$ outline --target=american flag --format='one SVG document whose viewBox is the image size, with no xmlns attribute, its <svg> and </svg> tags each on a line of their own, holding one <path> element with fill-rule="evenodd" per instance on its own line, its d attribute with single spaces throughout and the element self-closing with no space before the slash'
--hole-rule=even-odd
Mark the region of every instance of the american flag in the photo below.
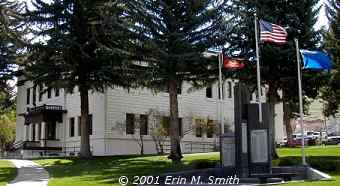
<svg viewBox="0 0 340 186">
<path fill-rule="evenodd" d="M 278 25 L 267 22 L 263 20 L 260 20 L 260 24 L 261 34 L 260 40 L 263 42 L 272 42 L 278 44 L 285 44 L 287 41 L 287 37 L 288 35 L 285 29 L 282 27 Z"/>
</svg>

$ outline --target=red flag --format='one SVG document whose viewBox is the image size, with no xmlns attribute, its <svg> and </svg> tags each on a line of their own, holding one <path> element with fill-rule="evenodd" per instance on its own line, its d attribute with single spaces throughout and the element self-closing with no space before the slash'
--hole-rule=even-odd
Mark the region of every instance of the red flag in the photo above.
<svg viewBox="0 0 340 186">
<path fill-rule="evenodd" d="M 229 69 L 242 69 L 246 66 L 245 65 L 244 63 L 245 59 L 239 58 L 231 58 L 224 56 L 223 60 L 223 64 L 224 68 Z"/>
</svg>

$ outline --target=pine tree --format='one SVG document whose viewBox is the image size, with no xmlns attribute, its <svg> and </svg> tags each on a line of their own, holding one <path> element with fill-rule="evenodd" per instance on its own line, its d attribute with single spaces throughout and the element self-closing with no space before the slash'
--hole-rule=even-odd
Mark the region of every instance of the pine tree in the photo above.
<svg viewBox="0 0 340 186">
<path fill-rule="evenodd" d="M 139 16 L 137 27 L 135 31 L 141 35 L 140 41 L 142 46 L 141 50 L 136 50 L 136 56 L 148 64 L 151 74 L 145 85 L 155 90 L 165 90 L 169 92 L 170 130 L 171 151 L 168 158 L 175 162 L 180 162 L 182 157 L 180 145 L 179 127 L 178 120 L 178 91 L 181 87 L 183 82 L 193 82 L 198 85 L 201 80 L 208 79 L 210 73 L 212 69 L 211 60 L 215 60 L 215 64 L 217 64 L 217 58 L 211 59 L 204 56 L 204 52 L 211 48 L 224 44 L 224 32 L 228 27 L 224 24 L 226 12 L 226 1 L 220 1 L 218 5 L 214 0 L 187 1 L 171 0 L 146 0 L 142 1 L 137 0 L 133 1 L 129 1 L 130 10 L 135 10 L 134 14 Z"/>
<path fill-rule="evenodd" d="M 22 37 L 25 32 L 25 30 L 20 22 L 22 19 L 20 13 L 24 7 L 22 3 L 20 3 L 13 1 L 0 0 L 0 117 L 5 117 L 5 113 L 6 114 L 13 109 L 14 102 L 13 95 L 14 92 L 12 87 L 8 84 L 8 80 L 12 80 L 14 78 L 16 59 L 19 55 L 18 49 L 23 46 L 24 42 Z"/>
<path fill-rule="evenodd" d="M 252 62 L 244 70 L 240 72 L 239 77 L 251 87 L 255 87 L 256 73 L 254 66 L 255 62 L 255 46 L 254 23 L 254 14 L 256 11 L 259 18 L 282 26 L 287 27 L 288 36 L 288 40 L 287 44 L 280 46 L 273 44 L 265 43 L 260 45 L 260 56 L 262 83 L 269 86 L 267 98 L 274 110 L 273 104 L 283 100 L 285 117 L 284 122 L 289 140 L 291 138 L 292 130 L 290 124 L 290 120 L 296 110 L 298 101 L 297 69 L 296 52 L 294 38 L 299 39 L 301 48 L 310 49 L 316 49 L 319 39 L 318 32 L 313 29 L 317 19 L 318 12 L 318 8 L 316 8 L 317 0 L 296 1 L 294 0 L 251 0 L 245 1 L 241 0 L 233 2 L 235 14 L 239 16 L 239 22 L 235 28 L 235 34 L 229 38 L 230 46 L 226 48 L 227 55 L 247 58 Z M 323 75 L 316 72 L 303 72 L 303 87 L 305 96 L 316 97 L 324 79 Z M 279 94 L 280 89 L 283 95 L 281 100 Z"/>
<path fill-rule="evenodd" d="M 125 14 L 125 5 L 119 1 L 85 0 L 55 0 L 47 2 L 40 0 L 33 1 L 34 8 L 27 13 L 27 23 L 33 28 L 37 28 L 34 33 L 39 41 L 32 44 L 29 48 L 29 56 L 24 68 L 26 80 L 32 80 L 36 84 L 44 84 L 48 87 L 64 88 L 68 93 L 73 91 L 76 86 L 80 92 L 81 114 L 81 139 L 80 156 L 84 158 L 91 158 L 88 119 L 89 113 L 89 91 L 95 91 L 104 92 L 106 88 L 115 86 L 128 87 L 133 86 L 136 79 L 138 79 L 138 73 L 132 73 L 133 69 L 129 68 L 128 59 L 130 55 L 129 46 L 135 41 L 134 36 L 130 31 L 130 17 Z"/>
<path fill-rule="evenodd" d="M 23 42 L 22 37 L 25 29 L 22 28 L 22 24 L 19 22 L 23 19 L 21 18 L 20 13 L 23 8 L 23 4 L 13 1 L 0 0 L 0 87 L 6 87 L 7 80 L 12 79 L 14 75 L 13 73 L 15 66 L 14 66 L 16 62 L 17 52 L 18 47 L 22 46 Z"/>
<path fill-rule="evenodd" d="M 338 82 L 340 81 L 340 71 L 339 73 L 340 65 L 340 26 L 339 28 L 340 22 L 340 0 L 329 0 L 327 4 L 326 3 L 327 16 L 329 20 L 330 26 L 328 31 L 324 33 L 324 41 L 325 39 L 324 47 L 331 56 L 333 64 L 333 69 L 331 72 L 329 80 L 325 87 L 324 87 L 321 95 L 322 99 L 326 101 L 325 109 L 324 111 L 326 116 L 335 115 L 338 111 L 339 106 L 340 102 L 340 87 Z"/>
</svg>

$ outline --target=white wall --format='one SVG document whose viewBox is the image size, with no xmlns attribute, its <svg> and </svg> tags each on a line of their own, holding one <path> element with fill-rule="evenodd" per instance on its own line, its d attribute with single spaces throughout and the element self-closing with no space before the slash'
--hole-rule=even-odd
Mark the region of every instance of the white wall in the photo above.
<svg viewBox="0 0 340 186">
<path fill-rule="evenodd" d="M 141 114 L 147 114 L 152 109 L 156 110 L 163 115 L 169 116 L 169 98 L 168 93 L 163 92 L 155 93 L 149 90 L 143 89 L 126 90 L 119 88 L 109 89 L 104 93 L 90 92 L 89 99 L 89 111 L 93 116 L 93 135 L 90 136 L 91 147 L 95 155 L 132 154 L 137 154 L 141 151 L 133 136 L 125 134 L 125 121 L 126 113 Z M 179 110 L 179 115 L 183 120 L 183 131 L 189 130 L 193 125 L 193 118 L 199 118 L 210 119 L 215 121 L 219 121 L 218 113 L 220 113 L 218 103 L 218 87 L 214 84 L 212 92 L 214 98 L 206 98 L 206 88 L 188 93 L 189 88 L 191 88 L 190 84 L 184 83 L 182 87 L 182 94 L 178 96 Z M 57 132 L 61 145 L 69 151 L 79 151 L 80 144 L 80 137 L 78 134 L 78 118 L 80 115 L 80 95 L 76 88 L 73 94 L 65 94 L 63 90 L 60 90 L 60 96 L 55 98 L 52 90 L 52 99 L 47 99 L 47 93 L 44 94 L 43 101 L 39 102 L 37 92 L 37 106 L 45 104 L 60 105 L 68 112 L 63 115 L 63 122 L 57 125 Z M 230 81 L 232 84 L 231 98 L 228 97 L 228 82 L 224 83 L 225 91 L 225 98 L 223 102 L 224 112 L 224 123 L 230 127 L 233 131 L 234 119 L 234 82 Z M 17 111 L 18 114 L 25 112 L 27 106 L 33 107 L 33 105 L 26 105 L 26 89 L 34 85 L 28 81 L 24 86 L 18 86 Z M 193 142 L 207 142 L 212 143 L 216 142 L 216 138 L 208 138 L 204 135 L 196 138 L 194 130 L 189 134 L 184 136 L 182 140 L 182 149 L 185 153 L 189 144 Z M 155 153 L 155 145 L 150 135 L 145 136 L 144 150 L 146 154 Z M 23 140 L 24 136 L 24 118 L 19 116 L 17 120 L 17 134 L 16 141 Z M 75 136 L 70 138 L 69 131 L 69 118 L 75 117 Z M 276 134 L 280 134 L 282 119 L 282 114 L 276 117 Z M 276 109 L 280 113 L 282 109 L 282 105 L 278 105 Z M 149 117 L 149 125 L 152 125 L 153 119 Z"/>
<path fill-rule="evenodd" d="M 125 129 L 121 127 L 125 125 L 126 113 L 130 113 L 138 115 L 143 114 L 148 114 L 151 109 L 156 110 L 162 114 L 160 115 L 169 116 L 169 94 L 164 92 L 154 93 L 149 90 L 144 89 L 132 90 L 127 90 L 117 88 L 107 90 L 107 120 L 105 133 L 106 141 L 105 154 L 114 154 L 139 153 L 139 147 L 133 136 L 129 135 L 125 135 Z M 191 88 L 190 84 L 184 83 L 182 87 L 182 94 L 178 95 L 179 117 L 183 119 L 183 131 L 187 131 L 193 125 L 192 122 L 193 118 L 208 118 L 212 120 L 218 120 L 219 107 L 217 103 L 218 95 L 218 89 L 216 85 L 213 86 L 213 98 L 206 98 L 206 89 L 198 90 L 188 93 L 189 88 Z M 234 121 L 234 116 L 233 87 L 232 90 L 232 98 L 228 98 L 228 87 L 225 91 L 224 110 L 224 116 L 225 124 L 232 126 Z M 182 141 L 213 142 L 214 139 L 203 137 L 196 137 L 194 132 L 191 132 L 191 134 L 185 135 Z M 146 137 L 145 149 L 146 153 L 155 153 L 155 148 L 150 136 Z M 224 86 L 228 86 L 226 82 Z M 120 152 L 116 152 L 118 148 Z"/>
</svg>

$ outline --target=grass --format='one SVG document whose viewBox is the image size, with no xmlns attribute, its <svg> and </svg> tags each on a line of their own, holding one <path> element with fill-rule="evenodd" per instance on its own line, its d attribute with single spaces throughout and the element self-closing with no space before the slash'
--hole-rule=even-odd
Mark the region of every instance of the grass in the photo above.
<svg viewBox="0 0 340 186">
<path fill-rule="evenodd" d="M 199 154 L 185 155 L 184 159 L 182 164 L 174 166 L 165 156 L 142 156 L 144 157 L 130 155 L 126 156 L 102 157 L 97 157 L 90 160 L 82 160 L 77 158 L 65 159 L 47 159 L 37 160 L 36 162 L 44 166 L 52 176 L 52 178 L 49 182 L 48 186 L 91 186 L 96 185 L 100 186 L 119 185 L 118 180 L 119 176 L 126 176 L 130 178 L 137 175 L 141 176 L 154 175 L 172 171 L 190 169 L 194 167 L 196 162 L 200 160 L 208 160 L 217 162 L 219 158 L 218 153 L 205 153 L 203 154 Z"/>
<path fill-rule="evenodd" d="M 299 183 L 290 183 L 284 185 L 291 186 L 340 186 L 340 146 L 317 146 L 313 147 L 307 147 L 305 151 L 307 158 L 307 163 L 313 167 L 329 174 L 332 176 L 332 180 L 328 181 L 320 181 L 312 182 L 308 181 Z M 301 148 L 283 148 L 278 150 L 280 159 L 274 160 L 273 165 L 290 165 L 299 164 L 301 161 Z"/>
<path fill-rule="evenodd" d="M 0 186 L 4 186 L 16 176 L 16 170 L 12 163 L 6 160 L 0 160 Z"/>
<path fill-rule="evenodd" d="M 165 156 L 135 156 L 131 155 L 125 156 L 101 157 L 97 157 L 90 160 L 83 160 L 76 158 L 56 158 L 36 160 L 39 164 L 44 165 L 53 178 L 49 182 L 48 186 L 94 186 L 92 185 L 106 186 L 119 185 L 118 180 L 119 176 L 125 176 L 132 177 L 138 175 L 157 175 L 166 172 L 191 169 L 200 166 L 204 166 L 204 164 L 200 164 L 200 160 L 208 160 L 214 163 L 218 162 L 219 158 L 219 153 L 205 153 L 201 154 L 184 155 L 183 164 L 174 166 Z M 306 149 L 307 161 L 313 166 L 332 175 L 335 180 L 329 181 L 308 182 L 300 183 L 291 183 L 287 185 L 310 186 L 340 186 L 340 147 L 334 146 L 328 146 L 326 147 L 310 147 Z M 273 165 L 291 165 L 300 164 L 301 160 L 300 155 L 302 151 L 298 148 L 283 148 L 278 150 L 280 157 L 278 160 L 274 160 Z"/>
</svg>

